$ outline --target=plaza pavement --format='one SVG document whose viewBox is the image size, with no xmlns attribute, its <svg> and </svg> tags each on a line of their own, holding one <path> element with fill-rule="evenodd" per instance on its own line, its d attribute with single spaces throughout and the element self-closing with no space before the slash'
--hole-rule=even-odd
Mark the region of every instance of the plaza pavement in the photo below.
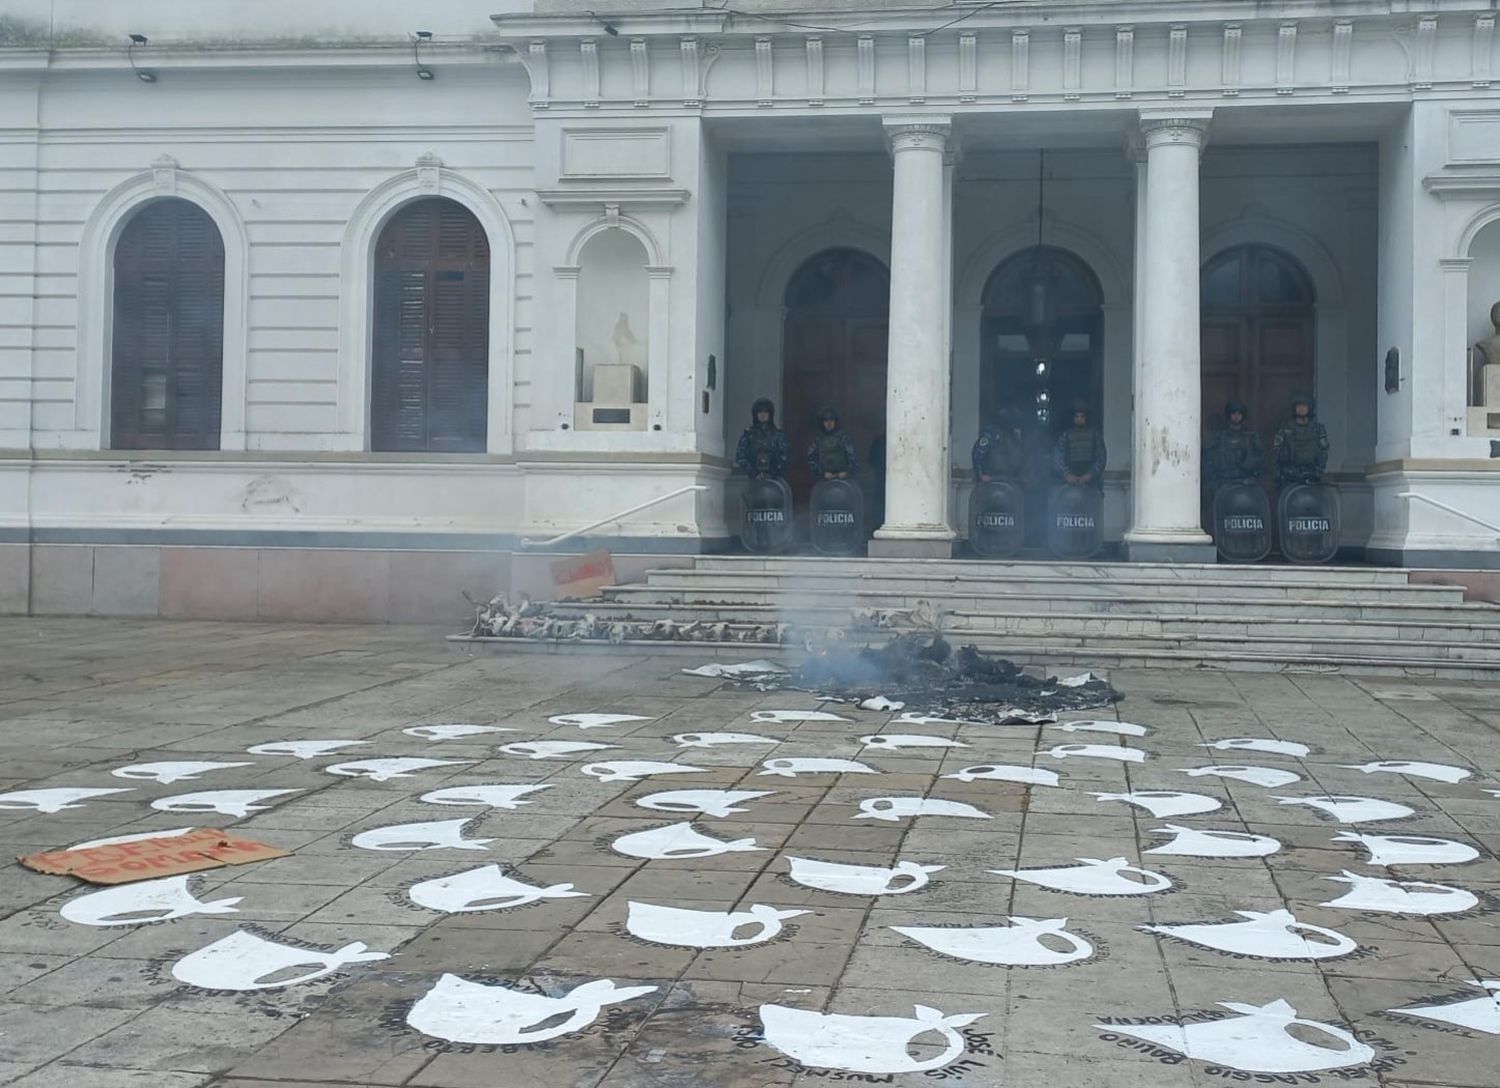
<svg viewBox="0 0 1500 1088">
<path fill-rule="evenodd" d="M 0 1084 L 39 1088 L 304 1088 L 311 1085 L 417 1085 L 429 1088 L 761 1088 L 820 1083 L 960 1084 L 969 1088 L 1171 1088 L 1247 1082 L 1490 1088 L 1500 1082 L 1500 1035 L 1388 1011 L 1484 997 L 1471 980 L 1500 980 L 1500 796 L 1500 699 L 1494 684 L 1155 669 L 1111 674 L 1126 699 L 1113 710 L 1074 715 L 1144 724 L 1144 738 L 1036 727 L 915 726 L 797 695 L 763 695 L 680 673 L 699 660 L 672 654 L 454 656 L 436 629 L 13 619 L 0 624 L 0 793 L 56 787 L 132 788 L 53 813 L 0 810 L 0 843 L 7 857 L 97 838 L 196 825 L 226 827 L 292 851 L 292 857 L 194 875 L 189 887 L 201 903 L 239 897 L 233 913 L 195 914 L 148 925 L 93 926 L 64 920 L 59 907 L 96 889 L 6 864 L 0 899 Z M 842 1072 L 793 1060 L 760 1033 L 762 1005 L 861 1016 L 983 1016 L 954 1028 L 965 1053 L 929 1072 Z M 412 1005 L 450 973 L 473 983 L 557 996 L 596 979 L 654 990 L 607 1006 L 577 1030 L 543 1043 L 503 1047 L 448 1042 L 406 1024 Z M 1280 1000 L 1370 1051 L 1370 1059 L 1333 1072 L 1247 1073 L 1129 1035 L 1205 1024 Z M 331 951 L 358 941 L 390 956 L 283 989 L 231 992 L 184 985 L 171 970 L 186 955 L 239 931 Z M 1358 952 L 1318 961 L 1250 959 L 1140 930 L 1144 924 L 1221 923 L 1281 909 L 1359 943 Z M 1051 953 L 1090 949 L 1062 967 L 997 966 L 939 954 L 889 928 L 1003 926 L 1013 918 L 1068 919 Z M 707 950 L 645 941 L 623 930 L 630 901 L 699 911 L 800 910 L 771 941 Z M 517 908 L 446 915 L 411 903 L 412 885 L 491 863 L 532 886 L 571 884 L 576 892 Z M 1326 879 L 1344 872 L 1464 888 L 1478 901 L 1460 914 L 1427 917 L 1325 907 L 1351 887 Z M 1169 891 L 1121 897 L 1061 893 L 990 870 L 1059 867 L 1118 857 L 1171 879 Z M 903 860 L 943 867 L 917 892 L 872 896 L 821 891 L 788 879 L 788 856 L 882 868 Z M 1466 842 L 1482 854 L 1468 864 L 1372 867 L 1361 844 L 1332 840 L 1346 830 Z M 688 860 L 642 860 L 611 849 L 619 836 L 691 819 L 702 833 L 759 847 Z M 369 850 L 350 844 L 357 832 L 398 824 L 473 817 L 464 835 L 489 840 L 481 849 Z M 1213 859 L 1142 853 L 1170 840 L 1165 824 L 1275 837 L 1282 849 L 1264 858 Z M 294 789 L 245 819 L 155 812 L 151 800 L 214 789 Z M 774 790 L 725 818 L 644 810 L 634 800 L 666 789 Z M 1357 828 L 1277 796 L 1359 795 L 1408 805 L 1411 817 Z M 516 809 L 436 806 L 417 797 L 445 786 L 546 783 Z M 968 803 L 991 817 L 858 818 L 861 799 L 930 796 Z M 1164 818 L 1094 792 L 1189 791 L 1223 801 L 1214 813 Z M 349 760 L 404 756 L 464 760 L 381 782 L 330 775 L 322 768 Z M 910 1047 L 894 1020 L 875 1029 L 865 1061 L 924 1066 L 953 1034 Z M 111 777 L 110 770 L 147 761 L 251 761 L 167 785 Z M 615 759 L 681 761 L 705 772 L 609 783 L 580 773 L 586 763 Z M 763 776 L 760 761 L 782 756 L 857 758 L 882 774 Z M 979 764 L 1035 765 L 1061 774 L 1059 788 L 940 777 Z M 537 739 L 600 742 L 619 748 L 547 760 L 502 754 L 497 745 Z M 1302 779 L 1279 789 L 1181 771 L 1213 764 L 1276 767 Z M 1340 766 L 1383 760 L 1424 760 L 1473 772 L 1459 783 Z M 311 759 L 245 753 L 253 745 L 313 738 L 369 742 Z M 880 731 L 956 738 L 968 748 L 860 749 L 859 736 Z M 679 748 L 674 733 L 738 731 L 785 739 L 783 744 Z M 1302 742 L 1308 756 L 1203 748 L 1202 743 L 1235 736 Z M 1037 755 L 1064 743 L 1122 745 L 1149 753 L 1145 761 Z M 433 741 L 401 730 L 430 723 L 485 723 L 514 731 Z M 755 709 L 829 709 L 853 721 L 755 722 Z M 586 730 L 547 719 L 577 712 L 630 713 L 649 719 Z M 1327 1054 L 1348 1045 L 1301 1023 L 1290 1034 Z M 1251 1033 L 1251 1048 L 1278 1061 L 1285 1038 Z M 832 1055 L 859 1051 L 831 1020 Z"/>
</svg>

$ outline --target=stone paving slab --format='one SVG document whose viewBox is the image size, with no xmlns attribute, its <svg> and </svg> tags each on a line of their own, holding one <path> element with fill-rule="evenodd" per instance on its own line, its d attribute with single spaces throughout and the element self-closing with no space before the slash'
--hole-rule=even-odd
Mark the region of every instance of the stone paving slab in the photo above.
<svg viewBox="0 0 1500 1088">
<path fill-rule="evenodd" d="M 1500 1005 L 1475 1006 L 1497 1033 L 1389 1011 L 1484 999 L 1474 981 L 1500 977 L 1500 796 L 1500 700 L 1494 684 L 1286 674 L 1116 670 L 1119 706 L 1073 716 L 1141 723 L 1145 738 L 1028 727 L 919 726 L 800 694 L 751 693 L 683 674 L 680 654 L 449 656 L 436 629 L 78 620 L 0 620 L 0 790 L 131 788 L 55 812 L 0 808 L 0 847 L 12 855 L 106 836 L 196 826 L 225 826 L 293 851 L 288 858 L 192 875 L 186 885 L 199 901 L 239 898 L 231 913 L 105 927 L 68 922 L 58 911 L 98 890 L 10 865 L 0 886 L 0 1084 L 37 1088 L 329 1088 L 333 1086 L 664 1088 L 767 1088 L 830 1083 L 1109 1088 L 1360 1081 L 1396 1088 L 1493 1088 Z M 420 1031 L 406 1018 L 451 975 L 477 985 L 491 1027 L 519 993 L 559 998 L 601 980 L 650 990 L 581 1017 L 560 1037 L 502 1046 L 473 1044 L 453 1018 Z M 326 969 L 327 955 L 356 941 L 387 958 L 343 966 L 310 982 L 246 991 L 224 970 L 209 989 L 183 983 L 172 970 L 207 945 L 248 936 Z M 1142 926 L 1223 925 L 1277 910 L 1358 943 L 1353 953 L 1315 961 L 1239 954 L 1144 931 Z M 631 934 L 632 903 L 703 912 L 798 911 L 771 937 L 737 947 L 702 947 L 678 916 L 672 945 Z M 1341 909 L 1342 875 L 1441 884 L 1475 895 L 1474 907 L 1446 916 Z M 491 866 L 525 885 L 584 893 L 452 914 L 412 903 L 413 890 Z M 793 881 L 791 858 L 881 869 L 910 862 L 937 867 L 918 891 L 877 895 L 829 891 Z M 1049 889 L 1026 875 L 1113 858 L 1168 879 L 1169 887 L 1110 896 Z M 1464 863 L 1375 865 L 1343 832 L 1467 842 L 1481 855 Z M 644 859 L 614 849 L 618 838 L 687 823 L 708 838 L 755 845 L 711 856 Z M 1262 858 L 1162 855 L 1177 827 L 1275 837 L 1282 849 Z M 364 850 L 351 840 L 376 828 L 453 821 L 479 849 Z M 295 789 L 247 816 L 158 812 L 150 804 L 186 793 L 244 789 Z M 1277 797 L 1363 796 L 1407 805 L 1411 816 L 1355 826 Z M 647 809 L 636 803 L 662 791 L 765 791 L 724 817 Z M 860 804 L 876 797 L 962 801 L 991 818 L 931 815 L 887 821 L 864 817 Z M 434 789 L 495 784 L 547 786 L 511 808 L 423 803 Z M 111 776 L 128 764 L 201 760 L 251 763 L 168 784 Z M 1142 791 L 1202 794 L 1221 803 L 1212 813 L 1161 817 L 1110 795 Z M 338 763 L 409 757 L 452 761 L 378 781 L 327 773 Z M 875 774 L 765 774 L 765 760 L 794 756 L 859 760 Z M 1054 770 L 1058 787 L 942 777 L 987 763 Z M 603 781 L 587 765 L 642 760 L 698 766 L 700 772 Z M 367 742 L 309 759 L 246 753 L 253 745 L 320 738 Z M 1444 764 L 1471 772 L 1459 782 L 1355 768 L 1390 759 Z M 1298 775 L 1277 788 L 1183 771 L 1245 764 Z M 966 748 L 880 750 L 859 737 L 907 732 L 960 741 Z M 1148 754 L 1142 763 L 1051 755 L 1055 745 L 1119 745 Z M 501 750 L 504 744 L 585 741 L 614 747 L 534 759 Z M 896 926 L 942 944 L 957 929 L 987 931 L 993 951 L 939 952 Z M 498 726 L 509 731 L 439 740 L 402 731 L 447 722 Z M 748 732 L 775 743 L 683 746 L 679 733 Z M 1307 744 L 1301 756 L 1210 746 L 1244 737 Z M 589 729 L 548 719 L 575 713 L 637 714 L 646 719 Z M 767 1006 L 801 1011 L 802 1036 L 761 1030 Z M 515 1016 L 535 1033 L 574 1011 L 576 998 Z M 831 710 L 849 721 L 757 721 L 756 710 Z M 1216 1051 L 1214 1023 L 1236 1015 L 1252 1046 Z M 1052 921 L 1068 936 L 1016 940 L 1017 927 Z M 981 959 L 1073 956 L 1050 967 Z M 759 922 L 732 929 L 738 940 L 766 934 Z"/>
</svg>

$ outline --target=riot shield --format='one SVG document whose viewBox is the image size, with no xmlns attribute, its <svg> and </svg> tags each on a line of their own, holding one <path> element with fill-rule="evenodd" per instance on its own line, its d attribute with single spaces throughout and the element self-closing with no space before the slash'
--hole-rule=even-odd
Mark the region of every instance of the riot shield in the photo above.
<svg viewBox="0 0 1500 1088">
<path fill-rule="evenodd" d="M 1329 483 L 1293 485 L 1281 492 L 1278 505 L 1278 529 L 1281 552 L 1286 559 L 1294 563 L 1313 564 L 1329 562 L 1337 552 L 1340 533 L 1340 503 L 1337 489 Z"/>
<path fill-rule="evenodd" d="M 1008 481 L 993 480 L 976 484 L 970 500 L 970 544 L 976 553 L 987 558 L 1004 558 L 1016 554 L 1022 547 L 1025 532 L 1024 497 L 1019 487 Z"/>
<path fill-rule="evenodd" d="M 758 553 L 778 553 L 788 549 L 792 541 L 792 494 L 786 482 L 780 478 L 759 477 L 745 482 L 742 495 L 741 542 L 747 551 Z"/>
<path fill-rule="evenodd" d="M 1102 541 L 1102 492 L 1093 488 L 1079 485 L 1063 484 L 1053 489 L 1048 505 L 1047 539 L 1049 551 L 1060 558 L 1083 559 L 1091 557 L 1098 549 Z"/>
<path fill-rule="evenodd" d="M 810 505 L 810 534 L 812 546 L 822 555 L 850 555 L 859 552 L 865 543 L 862 491 L 853 480 L 836 478 L 819 481 L 812 490 Z"/>
<path fill-rule="evenodd" d="M 1228 563 L 1257 563 L 1269 554 L 1272 544 L 1270 504 L 1265 491 L 1259 484 L 1224 484 L 1216 492 L 1213 503 L 1211 530 L 1218 553 Z"/>
</svg>

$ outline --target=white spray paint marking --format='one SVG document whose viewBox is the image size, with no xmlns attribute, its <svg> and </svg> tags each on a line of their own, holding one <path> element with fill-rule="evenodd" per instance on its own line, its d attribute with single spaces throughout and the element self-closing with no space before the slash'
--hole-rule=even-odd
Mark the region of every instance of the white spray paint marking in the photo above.
<svg viewBox="0 0 1500 1088">
<path fill-rule="evenodd" d="M 1312 754 L 1310 747 L 1301 743 L 1269 738 L 1230 738 L 1211 742 L 1201 743 L 1197 746 L 1223 751 L 1239 750 L 1302 757 Z"/>
<path fill-rule="evenodd" d="M 1093 793 L 1098 801 L 1119 801 L 1145 809 L 1158 818 L 1165 818 L 1206 813 L 1219 810 L 1222 806 L 1219 800 L 1210 796 L 1192 793 L 1163 790 L 1149 790 L 1123 793 Z"/>
<path fill-rule="evenodd" d="M 1334 930 L 1298 921 L 1289 910 L 1279 909 L 1268 912 L 1242 911 L 1233 912 L 1246 921 L 1171 925 L 1145 925 L 1136 927 L 1145 932 L 1165 935 L 1225 953 L 1277 960 L 1314 960 L 1334 958 L 1350 954 L 1359 948 L 1356 941 Z M 1322 939 L 1309 940 L 1308 934 Z"/>
<path fill-rule="evenodd" d="M 1393 1014 L 1444 1022 L 1493 1035 L 1500 1035 L 1500 980 L 1477 980 L 1471 982 L 1487 991 L 1487 995 L 1470 1000 L 1440 1005 L 1420 1006 L 1387 1010 Z"/>
<path fill-rule="evenodd" d="M 989 872 L 1060 891 L 1091 895 L 1142 895 L 1170 889 L 1173 882 L 1164 875 L 1130 865 L 1125 857 L 1106 859 L 1078 858 L 1079 866 L 1009 870 L 989 870 Z M 1124 874 L 1135 874 L 1141 877 L 1140 881 L 1130 879 Z"/>
<path fill-rule="evenodd" d="M 978 780 L 989 780 L 1013 782 L 1054 787 L 1059 786 L 1059 775 L 1052 770 L 1016 765 L 1000 765 L 990 764 L 964 768 L 957 772 L 942 777 L 967 782 Z"/>
<path fill-rule="evenodd" d="M 1151 731 L 1146 727 L 1135 723 L 1104 720 L 1079 720 L 1053 724 L 1051 727 L 1068 733 L 1085 732 L 1094 732 L 1126 736 L 1143 737 Z"/>
<path fill-rule="evenodd" d="M 314 739 L 308 740 L 271 742 L 253 746 L 246 750 L 250 754 L 288 756 L 306 760 L 315 758 L 335 752 L 342 748 L 368 745 L 368 741 L 347 739 Z"/>
<path fill-rule="evenodd" d="M 161 811 L 188 813 L 215 813 L 243 818 L 253 812 L 263 811 L 272 807 L 261 802 L 303 791 L 296 789 L 279 789 L 275 790 L 231 790 L 203 791 L 163 798 L 151 802 L 151 808 Z"/>
<path fill-rule="evenodd" d="M 583 729 L 602 728 L 630 722 L 638 722 L 655 720 L 649 717 L 628 714 L 608 713 L 579 713 L 559 715 L 549 718 L 549 724 L 575 726 Z"/>
<path fill-rule="evenodd" d="M 955 1061 L 964 1051 L 967 1043 L 957 1029 L 984 1017 L 984 1013 L 945 1015 L 938 1010 L 919 1005 L 914 1006 L 915 1018 L 826 1014 L 767 1003 L 759 1008 L 765 1042 L 806 1066 L 872 1074 L 916 1073 L 939 1069 Z M 908 1048 L 913 1039 L 935 1031 L 946 1041 L 943 1051 L 923 1061 L 910 1056 Z"/>
<path fill-rule="evenodd" d="M 643 777 L 674 774 L 707 773 L 706 769 L 678 763 L 640 760 L 634 761 L 623 760 L 587 764 L 581 768 L 581 773 L 605 782 L 626 781 L 636 781 Z"/>
<path fill-rule="evenodd" d="M 553 788 L 550 784 L 491 784 L 452 787 L 439 789 L 421 795 L 419 800 L 426 803 L 441 805 L 485 805 L 491 808 L 509 810 L 533 803 L 522 798 L 531 794 Z"/>
<path fill-rule="evenodd" d="M 489 725 L 456 723 L 420 725 L 401 729 L 403 734 L 415 737 L 437 741 L 456 739 L 473 736 L 503 732 L 514 732 L 514 729 Z"/>
<path fill-rule="evenodd" d="M 1283 999 L 1260 1006 L 1236 1002 L 1220 1002 L 1220 1006 L 1241 1015 L 1217 1020 L 1179 1025 L 1095 1025 L 1101 1031 L 1132 1036 L 1163 1046 L 1197 1060 L 1245 1072 L 1273 1074 L 1306 1073 L 1360 1065 L 1373 1059 L 1375 1051 L 1341 1027 L 1299 1018 L 1294 1008 Z M 1288 1029 L 1295 1026 L 1328 1039 L 1332 1045 L 1319 1045 L 1293 1036 Z"/>
<path fill-rule="evenodd" d="M 722 818 L 750 810 L 736 806 L 742 803 L 773 795 L 773 791 L 741 791 L 709 789 L 658 792 L 636 799 L 635 804 L 642 808 L 671 812 L 691 812 Z"/>
<path fill-rule="evenodd" d="M 958 719 L 950 719 L 943 717 L 908 711 L 900 714 L 898 721 L 904 724 L 924 726 L 929 725 L 975 726 L 983 726 L 991 723 Z"/>
<path fill-rule="evenodd" d="M 499 865 L 487 865 L 459 873 L 419 882 L 408 889 L 408 897 L 418 906 L 445 913 L 466 913 L 515 908 L 548 899 L 587 897 L 589 893 L 573 890 L 575 885 L 568 883 L 541 886 L 531 885 L 505 875 Z"/>
<path fill-rule="evenodd" d="M 1500 798 L 1500 789 L 1490 789 L 1486 788 L 1481 791 L 1495 797 Z"/>
<path fill-rule="evenodd" d="M 723 745 L 741 745 L 745 744 L 772 745 L 783 743 L 783 739 L 738 732 L 702 732 L 676 734 L 671 739 L 682 748 L 706 748 Z"/>
<path fill-rule="evenodd" d="M 843 722 L 851 720 L 835 714 L 823 711 L 789 710 L 756 710 L 751 713 L 752 720 L 765 723 L 787 723 L 821 721 L 834 721 Z"/>
<path fill-rule="evenodd" d="M 1140 763 L 1145 761 L 1145 752 L 1118 746 L 1075 743 L 1055 746 L 1045 754 L 1060 759 L 1075 757 L 1110 759 L 1126 762 Z"/>
<path fill-rule="evenodd" d="M 1352 885 L 1350 892 L 1321 906 L 1384 913 L 1409 914 L 1421 916 L 1461 913 L 1479 905 L 1478 897 L 1466 890 L 1440 884 L 1419 881 L 1403 882 L 1383 878 L 1362 876 L 1345 870 L 1342 875 L 1323 879 Z"/>
<path fill-rule="evenodd" d="M 181 982 L 205 989 L 229 991 L 247 991 L 282 988 L 313 981 L 352 964 L 389 959 L 389 953 L 369 951 L 363 942 L 354 942 L 330 953 L 281 944 L 240 930 L 178 960 L 171 969 L 171 974 Z M 283 974 L 300 967 L 306 970 L 288 977 Z"/>
<path fill-rule="evenodd" d="M 449 760 L 412 757 L 391 757 L 345 762 L 323 768 L 327 773 L 338 776 L 367 778 L 375 782 L 383 782 L 398 778 L 411 777 L 415 772 L 445 766 L 456 766 L 470 764 L 473 760 Z"/>
<path fill-rule="evenodd" d="M 1301 781 L 1301 776 L 1292 772 L 1273 768 L 1245 765 L 1212 765 L 1198 768 L 1184 770 L 1181 772 L 1194 777 L 1220 777 L 1245 782 L 1249 784 L 1270 788 L 1280 787 Z"/>
<path fill-rule="evenodd" d="M 653 860 L 703 858 L 727 853 L 761 851 L 766 849 L 756 846 L 754 837 L 725 841 L 702 834 L 689 821 L 625 835 L 614 840 L 611 845 L 614 850 L 623 855 Z"/>
<path fill-rule="evenodd" d="M 1394 760 L 1370 762 L 1362 765 L 1339 765 L 1343 768 L 1357 770 L 1366 774 L 1379 773 L 1389 773 L 1412 777 L 1418 777 L 1453 784 L 1471 777 L 1472 772 L 1461 767 L 1427 762 Z"/>
<path fill-rule="evenodd" d="M 1152 829 L 1151 833 L 1172 833 L 1176 836 L 1172 841 L 1144 852 L 1148 854 L 1210 858 L 1245 858 L 1269 856 L 1279 851 L 1282 845 L 1279 840 L 1268 836 L 1227 830 L 1203 830 L 1169 824 L 1160 828 Z"/>
<path fill-rule="evenodd" d="M 195 828 L 189 827 L 157 831 L 150 831 L 103 838 L 76 844 L 69 849 L 80 850 L 103 846 L 122 844 L 160 838 L 172 838 L 187 834 Z"/>
<path fill-rule="evenodd" d="M 869 895 L 903 894 L 919 890 L 929 884 L 929 875 L 943 870 L 945 866 L 902 861 L 890 868 L 864 866 L 788 857 L 791 880 L 815 889 L 846 894 Z"/>
<path fill-rule="evenodd" d="M 1420 836 L 1387 836 L 1340 831 L 1331 841 L 1361 843 L 1369 853 L 1366 863 L 1373 866 L 1460 864 L 1480 858 L 1480 852 L 1470 845 L 1452 840 Z"/>
<path fill-rule="evenodd" d="M 620 747 L 616 745 L 588 742 L 549 741 L 534 741 L 509 743 L 498 747 L 498 751 L 512 755 L 524 756 L 534 759 L 546 759 L 566 757 L 577 753 L 610 749 Z"/>
<path fill-rule="evenodd" d="M 656 986 L 621 986 L 610 980 L 589 981 L 558 997 L 522 992 L 503 984 L 491 985 L 470 982 L 452 974 L 445 974 L 409 1011 L 406 1023 L 423 1034 L 453 1042 L 480 1045 L 522 1045 L 541 1042 L 581 1030 L 597 1019 L 604 1007 L 655 992 Z"/>
<path fill-rule="evenodd" d="M 903 797 L 880 797 L 863 800 L 859 803 L 860 812 L 854 819 L 871 818 L 889 822 L 920 816 L 940 816 L 979 819 L 992 819 L 991 815 L 969 804 L 944 799 Z"/>
<path fill-rule="evenodd" d="M 768 660 L 760 659 L 754 661 L 728 664 L 712 663 L 692 668 L 685 668 L 681 671 L 685 674 L 713 678 L 736 678 L 788 672 L 786 668 Z"/>
<path fill-rule="evenodd" d="M 732 912 L 704 911 L 656 905 L 632 901 L 628 903 L 627 931 L 641 939 L 664 945 L 699 948 L 719 948 L 742 947 L 765 943 L 780 934 L 784 920 L 811 913 L 807 910 L 785 910 L 763 905 L 753 905 L 746 910 Z M 735 931 L 752 927 L 754 932 L 736 938 Z"/>
<path fill-rule="evenodd" d="M 1017 966 L 1057 966 L 1091 957 L 1094 950 L 1090 942 L 1078 935 L 1066 931 L 1067 918 L 1035 919 L 1010 915 L 1005 926 L 956 927 L 893 926 L 889 928 L 937 952 L 957 958 L 994 965 Z M 1059 942 L 1067 947 L 1061 949 L 1055 947 Z"/>
<path fill-rule="evenodd" d="M 222 914 L 235 912 L 235 906 L 243 897 L 234 897 L 205 902 L 198 900 L 189 889 L 189 875 L 175 876 L 112 887 L 77 897 L 62 904 L 58 913 L 66 920 L 77 924 L 101 927 L 144 924 L 197 914 Z"/>
<path fill-rule="evenodd" d="M 154 781 L 160 784 L 170 784 L 180 781 L 196 780 L 200 775 L 216 770 L 252 766 L 254 762 L 190 761 L 178 761 L 137 764 L 114 769 L 110 772 L 112 776 L 126 779 Z"/>
<path fill-rule="evenodd" d="M 85 807 L 81 802 L 92 798 L 127 792 L 132 792 L 132 788 L 94 788 L 57 787 L 51 788 L 17 791 L 0 794 L 0 810 L 16 810 L 31 809 L 41 813 L 54 813 L 65 810 Z"/>
<path fill-rule="evenodd" d="M 799 774 L 826 773 L 881 773 L 859 761 L 835 758 L 782 757 L 767 760 L 762 763 L 764 769 L 758 774 L 788 777 L 794 777 Z"/>
<path fill-rule="evenodd" d="M 1404 818 L 1414 814 L 1414 810 L 1403 804 L 1365 797 L 1324 795 L 1302 798 L 1273 795 L 1280 805 L 1300 805 L 1314 808 L 1324 812 L 1343 823 L 1381 822 Z"/>
<path fill-rule="evenodd" d="M 483 850 L 493 839 L 466 839 L 462 831 L 470 821 L 466 818 L 446 821 L 422 822 L 384 826 L 359 833 L 351 839 L 351 845 L 362 849 L 390 851 L 444 849 Z"/>
<path fill-rule="evenodd" d="M 877 734 L 860 737 L 861 743 L 867 747 L 897 750 L 904 748 L 937 748 L 941 749 L 960 748 L 968 748 L 968 744 L 946 738 L 911 734 Z"/>
</svg>

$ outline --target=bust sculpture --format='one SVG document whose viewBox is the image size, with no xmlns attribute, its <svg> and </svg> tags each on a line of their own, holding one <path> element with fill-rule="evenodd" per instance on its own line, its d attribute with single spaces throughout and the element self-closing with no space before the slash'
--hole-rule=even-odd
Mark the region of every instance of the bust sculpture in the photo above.
<svg viewBox="0 0 1500 1088">
<path fill-rule="evenodd" d="M 1476 372 L 1476 406 L 1500 407 L 1500 300 L 1491 307 L 1489 318 L 1493 328 L 1493 334 L 1475 344 L 1473 349 Z"/>
</svg>

